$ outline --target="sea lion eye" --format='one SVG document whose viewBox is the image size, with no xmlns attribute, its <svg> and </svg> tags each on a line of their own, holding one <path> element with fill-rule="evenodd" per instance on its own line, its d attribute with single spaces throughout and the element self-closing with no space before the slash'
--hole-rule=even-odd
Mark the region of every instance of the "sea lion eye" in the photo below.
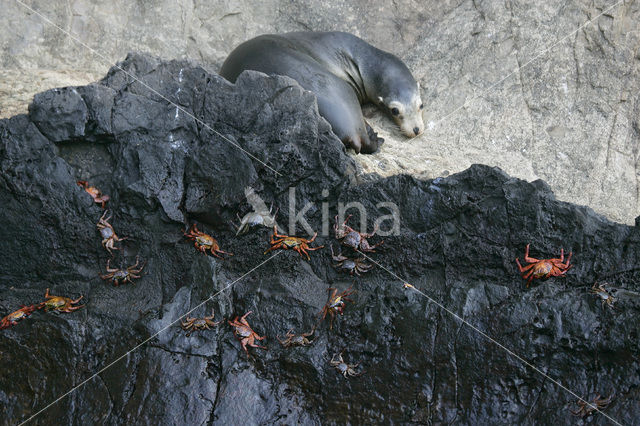
<svg viewBox="0 0 640 426">
<path fill-rule="evenodd" d="M 399 113 L 399 112 L 398 108 L 395 108 L 395 107 L 391 109 L 391 113 L 394 115 L 398 115 Z"/>
<path fill-rule="evenodd" d="M 421 109 L 423 109 L 423 104 L 420 104 L 419 109 L 423 110 Z"/>
</svg>

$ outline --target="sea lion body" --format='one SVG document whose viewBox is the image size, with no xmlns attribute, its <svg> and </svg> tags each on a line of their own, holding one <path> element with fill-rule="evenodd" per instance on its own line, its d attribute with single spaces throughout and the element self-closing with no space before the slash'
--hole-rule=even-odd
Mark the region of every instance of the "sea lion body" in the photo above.
<svg viewBox="0 0 640 426">
<path fill-rule="evenodd" d="M 423 131 L 419 87 L 408 69 L 397 57 L 374 47 L 355 36 L 341 32 L 296 32 L 292 33 L 259 36 L 243 43 L 233 50 L 222 65 L 220 75 L 233 83 L 244 70 L 253 70 L 272 75 L 284 75 L 295 79 L 302 87 L 316 94 L 319 112 L 332 126 L 334 132 L 347 147 L 352 147 L 356 152 L 371 153 L 377 150 L 382 141 L 364 120 L 360 105 L 369 101 L 398 114 L 391 114 L 406 135 L 415 136 Z"/>
</svg>

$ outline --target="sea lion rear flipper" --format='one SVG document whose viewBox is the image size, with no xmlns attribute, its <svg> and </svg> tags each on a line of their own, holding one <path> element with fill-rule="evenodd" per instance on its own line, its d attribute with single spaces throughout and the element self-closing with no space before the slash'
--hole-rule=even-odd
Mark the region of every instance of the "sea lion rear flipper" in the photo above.
<svg viewBox="0 0 640 426">
<path fill-rule="evenodd" d="M 376 152 L 379 148 L 384 142 L 384 139 L 378 136 L 378 135 L 369 124 L 365 121 L 366 130 L 368 135 L 369 143 L 363 143 L 361 151 L 364 154 L 368 154 Z"/>
</svg>

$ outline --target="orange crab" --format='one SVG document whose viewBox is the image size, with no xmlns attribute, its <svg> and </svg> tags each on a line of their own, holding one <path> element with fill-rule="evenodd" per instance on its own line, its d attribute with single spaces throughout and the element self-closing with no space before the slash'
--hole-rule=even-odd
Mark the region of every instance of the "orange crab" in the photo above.
<svg viewBox="0 0 640 426">
<path fill-rule="evenodd" d="M 309 244 L 314 241 L 317 235 L 317 231 L 311 239 L 307 239 L 299 237 L 295 237 L 278 234 L 277 229 L 277 225 L 274 225 L 273 230 L 273 234 L 270 240 L 271 247 L 267 249 L 264 253 L 265 254 L 273 250 L 280 249 L 287 250 L 291 249 L 296 251 L 302 256 L 306 256 L 308 260 L 311 260 L 307 251 L 314 251 L 324 247 L 325 246 L 320 246 L 312 248 L 309 247 Z"/>
<path fill-rule="evenodd" d="M 33 305 L 27 306 L 23 305 L 20 309 L 13 312 L 5 316 L 0 322 L 0 329 L 4 329 L 17 324 L 17 322 L 31 315 L 34 311 L 38 309 L 38 305 Z"/>
<path fill-rule="evenodd" d="M 328 288 L 328 291 L 332 291 L 329 297 L 327 302 L 320 313 L 322 316 L 318 322 L 318 324 L 323 321 L 328 313 L 331 315 L 330 325 L 331 330 L 333 323 L 336 313 L 342 315 L 345 305 L 345 301 L 353 302 L 353 300 L 346 297 L 354 293 L 350 287 L 342 293 L 337 294 L 337 289 L 333 288 Z"/>
<path fill-rule="evenodd" d="M 232 321 L 228 321 L 229 325 L 234 326 L 234 333 L 235 337 L 239 340 L 248 358 L 249 356 L 247 345 L 258 348 L 267 349 L 266 347 L 256 344 L 254 339 L 261 340 L 265 339 L 265 336 L 260 336 L 254 331 L 252 329 L 246 319 L 247 316 L 253 312 L 250 311 L 240 318 L 237 315 Z"/>
<path fill-rule="evenodd" d="M 46 301 L 40 304 L 39 309 L 44 307 L 45 311 L 54 310 L 54 311 L 70 313 L 85 306 L 86 305 L 74 306 L 84 297 L 82 296 L 74 300 L 66 297 L 58 296 L 54 296 L 49 294 L 49 289 L 47 288 L 45 296 Z"/>
<path fill-rule="evenodd" d="M 108 221 L 112 218 L 110 214 L 109 217 L 105 217 L 108 211 L 106 210 L 100 218 L 98 224 L 97 222 L 97 227 L 103 239 L 101 243 L 104 248 L 111 254 L 111 249 L 118 250 L 120 249 L 114 247 L 114 243 L 127 239 L 127 237 L 123 237 L 121 238 L 117 236 L 112 226 Z"/>
<path fill-rule="evenodd" d="M 90 186 L 87 181 L 82 181 L 81 180 L 77 181 L 78 185 L 83 187 L 88 194 L 92 197 L 95 203 L 100 204 L 103 209 L 105 208 L 105 204 L 111 198 L 107 195 L 103 195 L 100 190 L 94 187 Z"/>
<path fill-rule="evenodd" d="M 518 258 L 515 259 L 523 279 L 527 279 L 527 288 L 528 288 L 533 279 L 546 279 L 552 276 L 564 276 L 566 272 L 574 265 L 570 265 L 572 253 L 569 253 L 566 263 L 564 261 L 564 251 L 562 248 L 560 258 L 544 259 L 540 260 L 535 258 L 529 257 L 529 250 L 530 244 L 527 244 L 524 259 L 529 265 L 523 267 L 520 263 Z"/>
<path fill-rule="evenodd" d="M 205 254 L 208 249 L 216 258 L 224 259 L 218 253 L 226 254 L 233 257 L 233 254 L 224 251 L 220 249 L 218 244 L 216 240 L 211 236 L 198 230 L 198 229 L 194 222 L 188 232 L 184 232 L 184 235 L 188 238 L 194 241 L 194 246 L 200 251 Z"/>
</svg>

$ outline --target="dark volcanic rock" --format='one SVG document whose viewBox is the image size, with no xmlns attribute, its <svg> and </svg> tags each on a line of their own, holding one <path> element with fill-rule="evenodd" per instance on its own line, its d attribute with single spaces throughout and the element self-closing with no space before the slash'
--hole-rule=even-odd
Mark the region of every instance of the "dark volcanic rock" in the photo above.
<svg viewBox="0 0 640 426">
<path fill-rule="evenodd" d="M 3 372 L 0 383 L 3 425 L 25 420 L 79 383 L 83 385 L 36 417 L 35 424 L 107 424 L 404 423 L 455 422 L 463 424 L 534 423 L 572 424 L 576 397 L 454 317 L 454 313 L 582 397 L 616 394 L 606 413 L 620 422 L 635 423 L 640 416 L 639 393 L 640 229 L 612 223 L 586 208 L 556 201 L 545 183 L 514 180 L 499 170 L 479 165 L 447 178 L 425 181 L 406 176 L 378 179 L 358 174 L 355 164 L 318 113 L 313 96 L 290 79 L 247 72 L 233 85 L 189 63 L 132 55 L 95 85 L 44 92 L 35 98 L 28 115 L 0 121 L 0 274 L 0 308 L 3 316 L 22 305 L 41 302 L 47 287 L 56 295 L 84 298 L 85 308 L 69 314 L 37 312 L 14 327 L 0 331 Z M 366 207 L 369 228 L 395 204 L 399 213 L 398 234 L 384 237 L 383 249 L 370 256 L 382 265 L 356 279 L 332 269 L 327 245 L 339 246 L 327 232 L 340 203 L 357 202 Z M 261 227 L 237 238 L 231 221 L 250 210 L 244 191 L 247 186 L 280 209 L 278 221 L 284 225 L 289 217 L 290 186 L 294 188 L 297 211 L 310 203 L 304 218 L 321 234 L 312 245 L 326 245 L 307 262 L 294 252 L 282 252 L 263 265 L 270 230 Z M 109 258 L 95 225 L 103 210 L 74 182 L 85 179 L 110 196 L 111 223 L 123 240 L 110 263 L 114 266 L 130 266 L 138 255 L 146 264 L 141 279 L 114 288 L 99 278 Z M 251 348 L 248 360 L 227 324 L 187 337 L 174 321 L 194 307 L 193 317 L 215 313 L 216 321 L 253 311 L 248 320 L 257 333 L 266 336 L 267 351 Z M 275 340 L 292 328 L 298 333 L 312 328 L 332 286 L 342 291 L 352 285 L 357 291 L 330 331 L 328 320 L 318 326 L 315 342 L 310 347 L 285 349 Z M 555 257 L 561 248 L 574 253 L 568 276 L 526 286 L 514 263 L 529 242 L 535 258 Z M 222 260 L 199 253 L 181 232 L 194 221 L 235 256 Z M 328 362 L 343 349 L 346 362 L 360 362 L 363 375 L 345 380 Z M 595 281 L 607 283 L 617 300 L 612 310 L 588 291 Z M 428 296 L 402 288 L 405 279 Z M 604 424 L 602 414 L 590 418 Z"/>
</svg>

